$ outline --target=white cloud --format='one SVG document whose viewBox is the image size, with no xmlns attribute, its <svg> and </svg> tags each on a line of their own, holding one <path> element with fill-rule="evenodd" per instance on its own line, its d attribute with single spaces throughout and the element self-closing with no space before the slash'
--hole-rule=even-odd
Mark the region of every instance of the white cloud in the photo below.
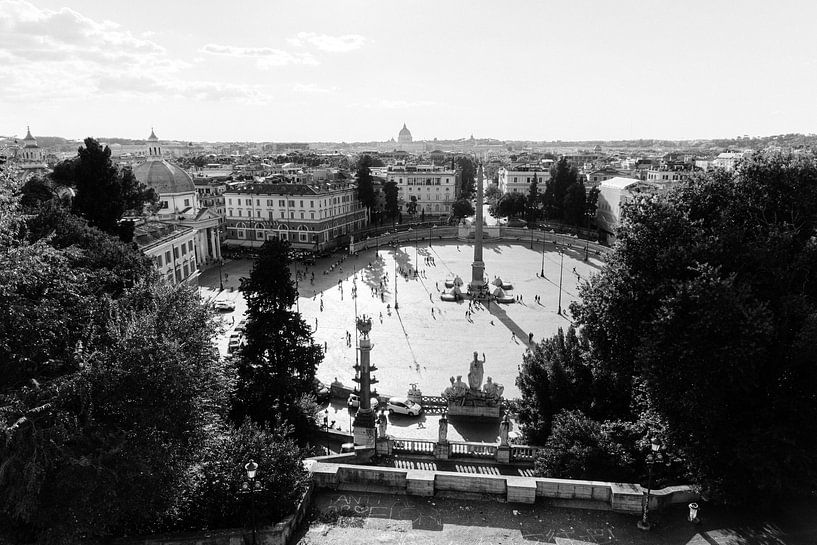
<svg viewBox="0 0 817 545">
<path fill-rule="evenodd" d="M 180 97 L 196 100 L 211 101 L 231 100 L 256 102 L 269 100 L 263 89 L 251 86 L 205 81 L 188 81 L 179 73 L 190 64 L 170 57 L 164 47 L 150 39 L 150 33 L 136 34 L 111 21 L 95 20 L 67 7 L 56 10 L 43 9 L 21 0 L 0 0 L 0 101 L 16 102 L 21 101 L 89 99 L 95 96 L 134 97 L 153 99 Z"/>
<path fill-rule="evenodd" d="M 335 86 L 325 87 L 321 87 L 316 84 L 312 83 L 302 84 L 304 83 L 297 83 L 292 86 L 292 90 L 297 93 L 308 94 L 334 94 L 339 89 Z"/>
<path fill-rule="evenodd" d="M 295 64 L 312 65 L 318 64 L 314 56 L 308 53 L 291 53 L 283 50 L 265 47 L 242 47 L 218 44 L 207 44 L 201 48 L 201 52 L 216 55 L 252 58 L 256 59 L 259 67 L 264 68 L 269 68 L 275 66 L 283 66 Z"/>
<path fill-rule="evenodd" d="M 434 101 L 422 100 L 412 101 L 402 100 L 380 99 L 375 101 L 366 103 L 351 103 L 346 107 L 353 108 L 376 109 L 400 109 L 417 108 L 435 105 L 438 104 Z"/>
<path fill-rule="evenodd" d="M 335 36 L 310 32 L 300 32 L 295 37 L 287 39 L 289 43 L 299 47 L 309 45 L 319 50 L 329 52 L 346 52 L 358 49 L 365 45 L 369 40 L 362 35 L 354 34 L 348 34 Z"/>
</svg>

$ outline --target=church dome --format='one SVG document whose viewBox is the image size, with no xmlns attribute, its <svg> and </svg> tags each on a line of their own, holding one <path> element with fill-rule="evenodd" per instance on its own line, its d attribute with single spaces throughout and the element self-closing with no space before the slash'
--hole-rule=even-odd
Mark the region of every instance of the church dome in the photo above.
<svg viewBox="0 0 817 545">
<path fill-rule="evenodd" d="M 407 128 L 405 122 L 403 127 L 400 131 L 398 135 L 398 142 L 412 142 L 412 136 L 410 130 Z"/>
<path fill-rule="evenodd" d="M 182 169 L 164 160 L 149 160 L 133 168 L 133 172 L 136 178 L 142 183 L 153 189 L 159 194 L 170 194 L 193 193 L 197 192 L 189 174 Z"/>
</svg>

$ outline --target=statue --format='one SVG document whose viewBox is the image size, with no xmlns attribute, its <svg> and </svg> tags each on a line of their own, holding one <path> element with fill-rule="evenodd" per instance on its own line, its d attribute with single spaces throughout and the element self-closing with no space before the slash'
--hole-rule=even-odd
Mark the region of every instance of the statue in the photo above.
<svg viewBox="0 0 817 545">
<path fill-rule="evenodd" d="M 455 388 L 455 380 L 454 376 L 450 376 L 450 381 L 451 385 L 445 389 L 442 393 L 442 397 L 449 399 L 454 396 Z"/>
<path fill-rule="evenodd" d="M 508 417 L 508 414 L 506 413 L 500 424 L 500 446 L 508 446 L 508 437 L 510 430 L 511 424 Z"/>
<path fill-rule="evenodd" d="M 447 443 L 447 432 L 448 426 L 447 413 L 444 412 L 442 416 L 439 421 L 439 428 L 438 443 L 443 444 Z"/>
<path fill-rule="evenodd" d="M 386 438 L 387 420 L 385 413 L 382 410 L 378 419 L 378 437 L 382 438 Z"/>
<path fill-rule="evenodd" d="M 494 401 L 494 402 L 498 402 L 504 392 L 504 386 L 498 383 L 494 383 L 492 380 L 492 377 L 488 376 L 486 384 L 482 387 L 486 397 Z"/>
<path fill-rule="evenodd" d="M 462 375 L 458 375 L 456 382 L 454 385 L 454 396 L 464 396 L 469 389 L 467 385 L 462 381 Z"/>
<path fill-rule="evenodd" d="M 478 358 L 478 354 L 475 350 L 473 354 L 473 360 L 470 365 L 468 376 L 469 385 L 472 390 L 479 391 L 482 385 L 484 370 L 483 366 L 485 362 L 484 354 L 481 362 Z"/>
</svg>

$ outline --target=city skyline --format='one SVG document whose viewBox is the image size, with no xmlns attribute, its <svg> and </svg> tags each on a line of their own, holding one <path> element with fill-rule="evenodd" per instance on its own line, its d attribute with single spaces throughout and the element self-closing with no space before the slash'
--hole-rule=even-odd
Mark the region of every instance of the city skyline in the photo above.
<svg viewBox="0 0 817 545">
<path fill-rule="evenodd" d="M 301 141 L 360 142 L 389 140 L 406 123 L 417 140 L 477 138 L 544 141 L 654 139 L 682 140 L 813 132 L 817 118 L 810 101 L 817 83 L 817 61 L 812 54 L 814 5 L 742 5 L 740 12 L 725 2 L 654 6 L 646 3 L 503 4 L 477 3 L 314 2 L 282 7 L 252 1 L 229 13 L 213 3 L 171 3 L 108 4 L 87 0 L 4 0 L 0 4 L 0 116 L 4 121 L 3 132 L 21 135 L 28 124 L 36 134 L 81 139 L 87 135 L 144 139 L 154 125 L 163 139 L 201 141 Z"/>
</svg>

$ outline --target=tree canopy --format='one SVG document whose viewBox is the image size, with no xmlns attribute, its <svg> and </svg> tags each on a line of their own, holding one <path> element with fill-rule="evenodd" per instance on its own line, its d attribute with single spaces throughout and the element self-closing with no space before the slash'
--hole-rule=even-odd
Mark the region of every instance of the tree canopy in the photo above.
<svg viewBox="0 0 817 545">
<path fill-rule="evenodd" d="M 460 191 L 459 196 L 467 198 L 475 193 L 475 179 L 477 171 L 477 166 L 471 157 L 467 156 L 459 156 L 456 160 L 457 167 L 461 170 L 460 179 Z"/>
<path fill-rule="evenodd" d="M 719 172 L 699 177 L 662 196 L 644 197 L 625 206 L 617 244 L 601 272 L 581 288 L 582 301 L 571 308 L 589 342 L 595 389 L 609 394 L 597 397 L 596 412 L 611 417 L 638 418 L 632 411 L 650 409 L 666 422 L 665 438 L 685 460 L 689 478 L 723 499 L 773 498 L 785 493 L 807 492 L 817 484 L 817 365 L 817 348 L 813 342 L 817 328 L 817 249 L 815 234 L 817 202 L 817 164 L 811 155 L 754 154 L 733 173 Z"/>
<path fill-rule="evenodd" d="M 393 181 L 389 181 L 384 184 L 385 204 L 385 214 L 387 218 L 392 219 L 396 218 L 399 213 L 398 190 L 397 183 Z"/>
<path fill-rule="evenodd" d="M 311 415 L 303 415 L 302 397 L 312 391 L 315 372 L 323 356 L 322 349 L 313 342 L 311 331 L 300 315 L 292 309 L 296 301 L 297 293 L 290 274 L 289 242 L 276 239 L 265 241 L 256 259 L 249 277 L 242 280 L 240 289 L 247 301 L 246 344 L 240 352 L 236 365 L 237 375 L 236 394 L 233 401 L 232 413 L 233 421 L 239 423 L 248 418 L 257 423 L 273 425 L 285 421 L 294 426 L 297 435 L 302 438 L 310 431 L 314 422 Z"/>
<path fill-rule="evenodd" d="M 363 155 L 359 160 L 356 173 L 357 189 L 357 197 L 363 206 L 371 210 L 376 205 L 376 198 L 374 190 L 373 179 L 370 168 L 372 165 L 372 158 L 368 155 Z"/>
<path fill-rule="evenodd" d="M 452 214 L 454 217 L 459 219 L 471 216 L 475 214 L 475 209 L 469 198 L 461 198 L 453 203 L 452 208 Z"/>
</svg>

